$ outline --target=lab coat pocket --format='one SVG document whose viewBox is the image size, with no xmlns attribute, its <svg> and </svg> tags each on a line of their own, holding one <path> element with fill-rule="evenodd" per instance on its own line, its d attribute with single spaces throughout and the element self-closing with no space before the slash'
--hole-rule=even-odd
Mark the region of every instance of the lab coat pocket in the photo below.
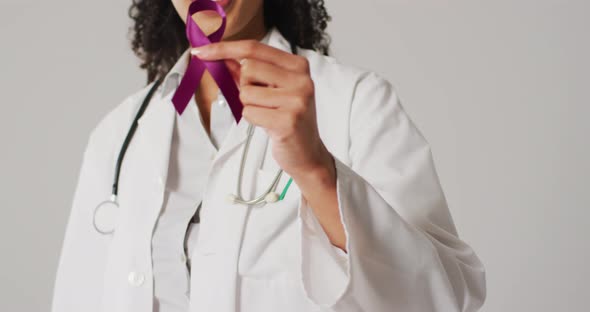
<svg viewBox="0 0 590 312">
<path fill-rule="evenodd" d="M 265 312 L 270 311 L 293 312 L 318 312 L 322 310 L 308 300 L 296 280 L 292 279 L 288 274 L 281 274 L 271 278 L 262 279 L 246 277 L 241 278 L 241 306 L 246 311 L 256 311 Z"/>
<path fill-rule="evenodd" d="M 286 272 L 293 272 L 297 267 L 295 255 L 298 234 L 297 221 L 298 196 L 296 186 L 292 183 L 283 199 L 275 202 L 261 203 L 251 207 L 244 233 L 239 263 L 239 271 L 241 275 L 256 278 L 271 278 Z M 255 180 L 253 192 L 248 195 L 259 196 L 265 192 L 276 176 L 277 171 L 259 169 Z M 282 192 L 290 177 L 283 171 L 276 188 L 276 192 Z"/>
</svg>

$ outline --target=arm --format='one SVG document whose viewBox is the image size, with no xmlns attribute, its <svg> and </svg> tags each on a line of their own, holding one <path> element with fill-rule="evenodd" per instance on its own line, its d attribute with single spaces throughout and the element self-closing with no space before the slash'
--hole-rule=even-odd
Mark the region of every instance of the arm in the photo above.
<svg viewBox="0 0 590 312">
<path fill-rule="evenodd" d="M 459 239 L 435 170 L 429 145 L 404 111 L 391 84 L 376 74 L 369 71 L 357 84 L 350 114 L 350 165 L 345 164 L 334 156 L 335 185 L 318 180 L 303 183 L 300 205 L 300 216 L 302 220 L 302 283 L 310 299 L 323 307 L 338 311 L 476 311 L 485 299 L 485 274 L 483 266 L 472 249 Z M 344 247 L 340 237 L 339 232 L 344 234 Z M 333 246 L 342 247 L 347 253 Z M 340 224 L 334 225 L 339 218 Z"/>
</svg>

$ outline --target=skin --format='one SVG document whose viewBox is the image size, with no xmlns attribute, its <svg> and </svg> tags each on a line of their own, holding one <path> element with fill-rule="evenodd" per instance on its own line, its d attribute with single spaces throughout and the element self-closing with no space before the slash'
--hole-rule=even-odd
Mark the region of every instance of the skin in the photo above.
<svg viewBox="0 0 590 312">
<path fill-rule="evenodd" d="M 240 99 L 244 105 L 242 116 L 249 122 L 264 129 L 272 141 L 272 155 L 283 170 L 290 175 L 298 186 L 332 244 L 346 252 L 346 237 L 340 218 L 336 188 L 336 172 L 334 158 L 320 139 L 316 118 L 314 84 L 310 74 L 309 64 L 306 58 L 288 53 L 259 42 L 266 33 L 263 16 L 263 0 L 235 0 L 226 10 L 226 30 L 222 41 L 205 46 L 191 49 L 191 53 L 203 60 L 223 60 L 232 74 L 240 90 Z M 207 119 L 207 133 L 211 104 L 217 94 L 218 87 L 208 72 L 206 72 L 195 95 L 203 120 Z M 192 17 L 205 33 L 209 34 L 216 30 L 221 23 L 221 19 L 216 13 L 206 12 L 199 12 Z M 178 13 L 186 24 L 186 17 L 191 0 L 171 0 Z"/>
</svg>

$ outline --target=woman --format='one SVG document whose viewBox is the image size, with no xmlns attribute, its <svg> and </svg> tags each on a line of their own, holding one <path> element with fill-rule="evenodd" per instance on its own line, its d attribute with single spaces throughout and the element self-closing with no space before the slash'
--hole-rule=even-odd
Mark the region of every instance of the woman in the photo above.
<svg viewBox="0 0 590 312">
<path fill-rule="evenodd" d="M 221 41 L 190 48 L 185 33 L 190 0 L 135 0 L 129 13 L 135 21 L 133 46 L 148 73 L 148 85 L 129 96 L 101 120 L 89 137 L 74 198 L 57 275 L 53 305 L 53 311 L 220 311 L 476 311 L 486 298 L 484 268 L 471 248 L 458 238 L 432 160 L 430 147 L 403 109 L 391 83 L 374 72 L 343 64 L 328 55 L 328 38 L 324 30 L 329 19 L 322 1 L 280 0 L 220 0 L 228 21 Z M 226 94 L 222 93 L 209 69 L 205 71 L 182 114 L 176 96 L 193 59 L 203 63 L 222 60 L 238 86 L 243 118 L 236 117 Z M 153 88 L 153 95 L 127 148 L 119 177 L 119 209 L 105 220 L 117 225 L 112 233 L 98 229 L 96 205 L 110 196 L 115 167 L 122 143 L 142 103 Z M 239 172 L 245 199 L 264 193 L 281 167 L 284 171 L 274 189 L 283 190 L 281 197 L 246 205 L 227 201 L 228 194 L 236 190 Z M 200 11 L 192 17 L 205 35 L 215 32 L 222 19 L 215 13 Z M 246 146 L 248 152 L 243 169 L 240 165 Z M 252 134 L 248 129 L 249 123 L 257 127 Z"/>
</svg>

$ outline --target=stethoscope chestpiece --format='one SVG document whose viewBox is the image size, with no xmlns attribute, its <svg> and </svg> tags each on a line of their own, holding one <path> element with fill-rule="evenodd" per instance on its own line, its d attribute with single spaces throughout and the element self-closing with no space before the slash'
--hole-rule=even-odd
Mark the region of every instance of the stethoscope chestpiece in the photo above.
<svg viewBox="0 0 590 312">
<path fill-rule="evenodd" d="M 119 212 L 119 205 L 117 201 L 117 197 L 113 194 L 111 198 L 100 203 L 95 207 L 93 214 L 93 226 L 97 232 L 103 235 L 108 235 L 113 234 L 115 230 Z"/>
<path fill-rule="evenodd" d="M 258 197 L 260 198 L 253 199 L 248 201 L 240 198 L 240 197 L 235 194 L 228 194 L 227 198 L 227 202 L 234 204 L 253 205 L 263 203 L 274 203 L 278 201 L 279 201 L 280 197 L 278 193 L 277 193 L 273 191 L 267 193 L 263 196 Z"/>
<path fill-rule="evenodd" d="M 271 192 L 265 195 L 265 201 L 269 203 L 273 203 L 278 201 L 279 199 L 279 194 L 275 192 Z"/>
</svg>

